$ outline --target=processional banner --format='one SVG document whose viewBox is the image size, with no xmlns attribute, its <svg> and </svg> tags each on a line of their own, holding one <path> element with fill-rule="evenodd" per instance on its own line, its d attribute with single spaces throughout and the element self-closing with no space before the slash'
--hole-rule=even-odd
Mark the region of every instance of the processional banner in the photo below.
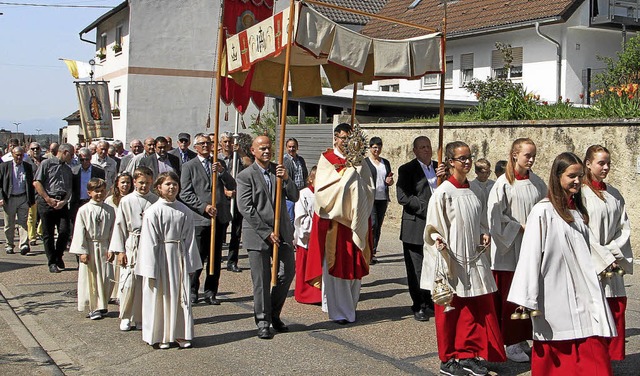
<svg viewBox="0 0 640 376">
<path fill-rule="evenodd" d="M 109 138 L 113 138 L 113 131 L 110 102 L 109 97 L 108 83 L 104 81 L 97 81 L 93 82 L 75 82 L 78 96 L 81 122 L 85 139 L 93 139 L 102 137 Z"/>
</svg>

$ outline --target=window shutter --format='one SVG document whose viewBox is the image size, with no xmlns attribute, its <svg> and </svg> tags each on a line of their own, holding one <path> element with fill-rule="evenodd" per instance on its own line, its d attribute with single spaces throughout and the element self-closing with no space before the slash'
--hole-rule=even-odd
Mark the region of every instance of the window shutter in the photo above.
<svg viewBox="0 0 640 376">
<path fill-rule="evenodd" d="M 473 53 L 468 53 L 470 54 L 462 54 L 460 58 L 461 60 L 461 68 L 459 69 L 464 70 L 473 69 L 474 63 L 474 57 Z"/>
</svg>

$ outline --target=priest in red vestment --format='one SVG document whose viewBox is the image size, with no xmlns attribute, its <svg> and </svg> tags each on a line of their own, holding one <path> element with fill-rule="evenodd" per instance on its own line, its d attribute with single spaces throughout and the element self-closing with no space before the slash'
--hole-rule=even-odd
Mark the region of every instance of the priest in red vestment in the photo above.
<svg viewBox="0 0 640 376">
<path fill-rule="evenodd" d="M 306 271 L 306 282 L 317 286 L 322 283 L 323 298 L 323 311 L 328 312 L 330 319 L 340 324 L 354 322 L 356 318 L 356 307 L 360 296 L 361 278 L 369 273 L 369 261 L 371 257 L 372 239 L 370 216 L 374 195 L 374 188 L 371 181 L 369 168 L 349 166 L 347 162 L 346 144 L 352 130 L 349 124 L 341 123 L 334 130 L 334 148 L 323 153 L 318 161 L 316 176 L 314 217 L 309 242 Z"/>
</svg>

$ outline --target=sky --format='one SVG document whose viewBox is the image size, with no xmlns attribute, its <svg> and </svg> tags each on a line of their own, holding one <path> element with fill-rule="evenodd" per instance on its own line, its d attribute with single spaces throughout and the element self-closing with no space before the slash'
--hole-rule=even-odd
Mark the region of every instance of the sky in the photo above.
<svg viewBox="0 0 640 376">
<path fill-rule="evenodd" d="M 103 14 L 109 11 L 109 8 L 73 8 L 6 5 L 12 3 L 52 5 L 101 6 L 115 7 L 124 0 L 0 0 L 0 47 L 0 128 L 16 131 L 15 121 L 19 123 L 18 130 L 27 134 L 37 134 L 36 129 L 41 129 L 40 133 L 58 133 L 58 129 L 67 124 L 62 119 L 77 110 L 78 102 L 72 77 L 65 65 L 59 58 L 64 58 L 88 62 L 95 55 L 95 46 L 79 40 L 79 32 Z M 95 30 L 83 38 L 95 41 Z"/>
</svg>

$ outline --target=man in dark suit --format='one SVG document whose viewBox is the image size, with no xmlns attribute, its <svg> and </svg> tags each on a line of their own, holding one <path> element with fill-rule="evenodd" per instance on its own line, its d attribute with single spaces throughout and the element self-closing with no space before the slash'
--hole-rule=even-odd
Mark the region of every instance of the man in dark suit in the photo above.
<svg viewBox="0 0 640 376">
<path fill-rule="evenodd" d="M 4 162 L 0 164 L 0 204 L 3 208 L 4 214 L 4 229 L 6 240 L 5 250 L 7 254 L 14 254 L 15 225 L 18 224 L 20 241 L 19 245 L 20 253 L 25 256 L 30 250 L 27 223 L 27 219 L 30 206 L 34 205 L 35 201 L 35 192 L 33 184 L 34 175 L 32 167 L 29 163 L 23 162 L 24 148 L 16 145 L 11 151 L 12 161 Z"/>
<path fill-rule="evenodd" d="M 193 159 L 197 156 L 197 153 L 189 149 L 190 143 L 190 135 L 187 133 L 180 133 L 178 136 L 178 148 L 175 148 L 167 153 L 174 155 L 179 158 L 181 165 Z"/>
<path fill-rule="evenodd" d="M 165 137 L 160 136 L 155 139 L 155 153 L 148 155 L 141 159 L 139 166 L 144 166 L 150 168 L 153 173 L 153 180 L 155 180 L 160 173 L 172 171 L 173 172 L 180 176 L 181 170 L 181 163 L 179 158 L 174 155 L 167 152 L 167 147 L 168 143 Z"/>
<path fill-rule="evenodd" d="M 243 243 L 248 252 L 253 284 L 255 321 L 258 327 L 258 337 L 262 339 L 271 339 L 273 335 L 270 330 L 270 324 L 278 332 L 285 332 L 289 329 L 279 318 L 290 286 L 295 274 L 295 266 L 293 248 L 293 228 L 286 210 L 285 198 L 294 201 L 298 200 L 299 194 L 294 181 L 288 175 L 284 166 L 271 163 L 272 147 L 270 139 L 265 136 L 258 136 L 253 141 L 251 151 L 256 161 L 237 175 L 237 193 L 238 207 L 243 217 Z M 273 247 L 275 243 L 279 244 L 279 271 L 276 285 L 270 291 L 271 270 L 270 266 Z M 277 193 L 283 195 L 280 206 L 279 233 L 274 233 L 274 216 L 276 196 L 276 178 L 282 179 L 282 192 Z"/>
<path fill-rule="evenodd" d="M 213 164 L 211 158 L 211 143 L 207 135 L 199 134 L 195 137 L 195 147 L 197 151 L 197 156 L 189 161 L 182 166 L 180 200 L 194 212 L 195 232 L 195 237 L 204 269 L 197 270 L 191 278 L 191 303 L 197 303 L 200 283 L 200 276 L 203 270 L 205 271 L 204 300 L 207 304 L 219 305 L 220 301 L 216 298 L 220 276 L 220 262 L 222 254 L 222 245 L 225 235 L 224 231 L 231 218 L 230 207 L 225 197 L 224 190 L 235 190 L 236 186 L 235 180 L 227 171 L 223 163 L 219 162 Z M 211 241 L 212 217 L 215 217 L 216 229 L 214 243 L 214 260 L 205 261 L 210 254 Z M 218 179 L 216 187 L 216 207 L 212 206 L 212 173 L 218 171 Z M 214 273 L 209 275 L 209 264 L 213 261 Z"/>
<path fill-rule="evenodd" d="M 90 200 L 87 190 L 87 184 L 91 178 L 96 178 L 105 179 L 106 174 L 103 169 L 91 163 L 92 157 L 90 150 L 87 148 L 82 148 L 77 152 L 79 165 L 72 167 L 73 176 L 72 185 L 72 194 L 70 202 L 70 217 L 73 222 L 79 208 Z"/>
<path fill-rule="evenodd" d="M 400 239 L 403 243 L 403 249 L 410 295 L 413 302 L 412 310 L 417 321 L 428 321 L 427 307 L 433 310 L 433 304 L 430 291 L 421 289 L 420 283 L 423 259 L 423 236 L 426 223 L 427 206 L 432 193 L 437 185 L 437 176 L 444 173 L 444 167 L 438 169 L 437 162 L 431 161 L 432 155 L 432 149 L 430 139 L 424 136 L 419 136 L 413 142 L 413 152 L 417 158 L 399 167 L 396 193 L 399 204 L 403 206 Z"/>
</svg>

